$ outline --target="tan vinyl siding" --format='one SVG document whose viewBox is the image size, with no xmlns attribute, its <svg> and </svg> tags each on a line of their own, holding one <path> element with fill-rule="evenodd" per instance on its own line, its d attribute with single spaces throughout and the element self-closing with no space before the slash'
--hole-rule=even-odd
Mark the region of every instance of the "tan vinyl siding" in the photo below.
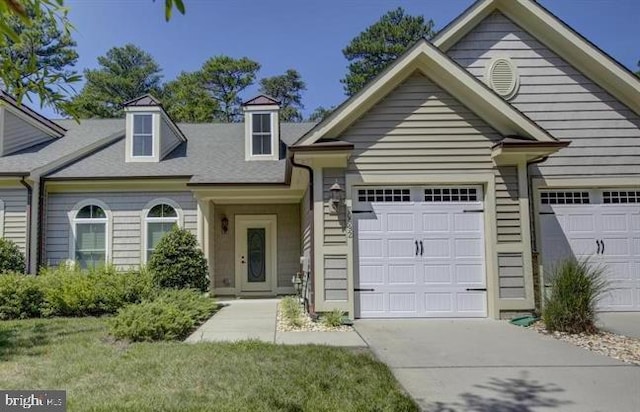
<svg viewBox="0 0 640 412">
<path fill-rule="evenodd" d="M 497 237 L 498 243 L 518 242 L 522 241 L 520 209 L 517 166 L 509 166 L 507 167 L 500 167 L 495 169 L 496 205 L 497 229 Z"/>
<path fill-rule="evenodd" d="M 54 265 L 74 257 L 69 255 L 70 249 L 71 223 L 69 217 L 69 213 L 77 203 L 89 199 L 98 199 L 108 206 L 112 214 L 112 261 L 115 266 L 122 269 L 138 266 L 141 262 L 142 244 L 142 213 L 145 206 L 151 201 L 162 198 L 169 198 L 181 206 L 184 217 L 184 227 L 196 235 L 197 223 L 196 202 L 191 192 L 119 192 L 95 193 L 51 193 L 47 195 L 46 217 L 45 264 Z"/>
<path fill-rule="evenodd" d="M 509 102 L 558 139 L 572 141 L 570 146 L 551 156 L 547 161 L 531 168 L 533 174 L 547 177 L 574 176 L 640 175 L 640 153 L 637 142 L 640 137 L 640 117 L 570 65 L 558 55 L 537 40 L 502 14 L 496 12 L 488 17 L 455 45 L 447 54 L 477 77 L 484 79 L 487 64 L 494 57 L 510 57 L 515 64 L 520 75 L 520 88 L 515 97 Z"/>
<path fill-rule="evenodd" d="M 179 145 L 181 141 L 169 125 L 166 119 L 161 117 L 160 138 L 161 149 L 160 154 L 160 159 L 162 159 L 166 156 L 172 151 Z"/>
<path fill-rule="evenodd" d="M 4 132 L 2 146 L 2 155 L 7 155 L 52 139 L 52 137 L 10 112 L 4 109 Z"/>
<path fill-rule="evenodd" d="M 498 253 L 499 290 L 499 296 L 503 299 L 522 299 L 526 298 L 524 274 L 522 253 Z"/>
<path fill-rule="evenodd" d="M 502 137 L 497 132 L 462 104 L 426 77 L 415 73 L 369 111 L 343 134 L 342 140 L 353 143 L 355 147 L 348 166 L 349 172 L 373 173 L 386 173 L 396 171 L 412 173 L 472 173 L 476 171 L 491 171 L 493 167 L 490 155 L 491 146 Z"/>
<path fill-rule="evenodd" d="M 326 301 L 345 301 L 348 299 L 347 284 L 347 255 L 324 255 L 324 292 Z"/>
<path fill-rule="evenodd" d="M 309 264 L 312 251 L 312 235 L 313 211 L 309 208 L 310 202 L 310 189 L 307 189 L 300 205 L 300 214 L 302 222 L 301 233 L 302 254 L 307 260 Z"/>
<path fill-rule="evenodd" d="M 231 205 L 223 204 L 216 204 L 214 208 L 214 222 L 220 222 L 225 215 L 229 220 L 229 228 L 227 233 L 222 233 L 222 230 L 216 230 L 214 237 L 214 288 L 235 288 L 235 215 L 277 215 L 277 263 L 278 273 L 277 286 L 285 288 L 292 286 L 291 279 L 298 272 L 300 265 L 301 245 L 300 206 L 296 204 Z"/>
<path fill-rule="evenodd" d="M 26 188 L 17 188 L 13 189 L 0 189 L 0 199 L 4 204 L 4 214 L 3 231 L 2 236 L 6 239 L 13 241 L 20 249 L 24 254 L 26 243 L 27 219 L 27 214 L 26 210 L 28 201 L 28 193 Z"/>
<path fill-rule="evenodd" d="M 333 208 L 330 203 L 331 196 L 330 187 L 337 181 L 344 191 L 345 185 L 345 173 L 344 169 L 334 168 L 324 168 L 323 173 L 324 220 L 324 244 L 346 244 L 346 220 L 344 207 L 340 207 L 337 212 Z"/>
</svg>

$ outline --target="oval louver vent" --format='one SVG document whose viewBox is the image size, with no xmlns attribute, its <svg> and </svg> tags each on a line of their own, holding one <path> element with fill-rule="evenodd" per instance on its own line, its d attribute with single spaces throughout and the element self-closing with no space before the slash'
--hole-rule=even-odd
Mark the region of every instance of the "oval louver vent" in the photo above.
<svg viewBox="0 0 640 412">
<path fill-rule="evenodd" d="M 501 96 L 508 99 L 514 96 L 517 90 L 518 84 L 518 78 L 515 66 L 514 66 L 510 60 L 504 58 L 494 59 L 490 65 L 488 74 L 490 87 Z"/>
</svg>

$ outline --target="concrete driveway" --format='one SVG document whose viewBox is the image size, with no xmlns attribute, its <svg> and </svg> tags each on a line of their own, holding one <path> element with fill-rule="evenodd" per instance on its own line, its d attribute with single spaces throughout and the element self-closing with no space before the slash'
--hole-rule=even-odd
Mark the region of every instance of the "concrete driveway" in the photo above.
<svg viewBox="0 0 640 412">
<path fill-rule="evenodd" d="M 598 314 L 598 319 L 597 323 L 600 328 L 617 334 L 640 339 L 640 312 L 602 312 Z"/>
<path fill-rule="evenodd" d="M 483 412 L 576 411 L 629 412 L 640 411 L 640 367 L 629 365 L 504 322 L 487 320 L 358 320 L 355 325 L 356 329 L 379 358 L 390 366 L 395 376 L 425 411 L 451 412 L 456 411 L 478 411 Z"/>
</svg>

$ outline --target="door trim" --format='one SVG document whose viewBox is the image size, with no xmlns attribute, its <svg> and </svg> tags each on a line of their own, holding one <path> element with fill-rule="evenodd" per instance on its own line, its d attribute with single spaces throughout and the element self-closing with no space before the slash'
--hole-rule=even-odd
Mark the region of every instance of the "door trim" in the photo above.
<svg viewBox="0 0 640 412">
<path fill-rule="evenodd" d="M 275 294 L 277 290 L 278 267 L 277 262 L 277 215 L 235 215 L 235 238 L 234 259 L 236 295 L 261 293 L 268 294 Z M 251 224 L 257 224 L 264 225 L 266 229 L 267 253 L 270 259 L 267 263 L 269 272 L 266 275 L 272 279 L 267 278 L 266 285 L 270 286 L 269 290 L 252 291 L 250 290 L 243 290 L 243 268 L 247 265 L 241 263 L 241 259 L 240 251 L 242 248 L 242 243 L 246 241 L 246 232 L 243 228 Z"/>
</svg>

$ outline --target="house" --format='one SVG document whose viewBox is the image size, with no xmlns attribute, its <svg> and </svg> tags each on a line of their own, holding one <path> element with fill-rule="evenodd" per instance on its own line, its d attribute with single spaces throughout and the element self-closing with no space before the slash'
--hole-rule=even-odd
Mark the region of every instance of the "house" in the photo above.
<svg viewBox="0 0 640 412">
<path fill-rule="evenodd" d="M 86 266 L 107 261 L 122 269 L 144 264 L 163 233 L 176 224 L 195 232 L 208 260 L 212 290 L 217 295 L 248 297 L 294 293 L 292 277 L 302 269 L 308 276 L 306 295 L 314 312 L 342 309 L 354 317 L 507 317 L 534 310 L 544 292 L 544 273 L 565 256 L 587 256 L 606 265 L 611 287 L 600 309 L 616 311 L 640 311 L 640 80 L 533 0 L 479 0 L 442 30 L 432 42 L 421 40 L 318 125 L 280 123 L 278 102 L 266 95 L 244 102 L 244 124 L 175 124 L 151 95 L 126 103 L 125 119 L 73 121 L 51 121 L 3 96 L 0 111 L 0 233 L 18 244 L 28 257 L 28 271 L 74 259 Z"/>
</svg>

